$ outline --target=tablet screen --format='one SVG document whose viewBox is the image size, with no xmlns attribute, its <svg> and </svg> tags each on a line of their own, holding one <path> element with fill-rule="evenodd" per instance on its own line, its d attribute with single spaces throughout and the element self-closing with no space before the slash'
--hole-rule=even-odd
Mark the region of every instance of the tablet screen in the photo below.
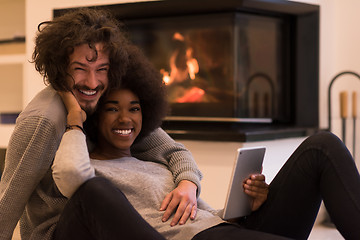
<svg viewBox="0 0 360 240">
<path fill-rule="evenodd" d="M 250 197 L 244 193 L 243 184 L 244 180 L 248 178 L 252 174 L 257 173 L 261 173 L 262 169 L 262 165 L 264 157 L 265 151 L 265 147 L 255 147 L 251 148 L 241 148 L 237 149 L 237 153 L 230 182 L 229 188 L 222 217 L 225 220 L 227 220 L 245 216 L 251 213 Z"/>
</svg>

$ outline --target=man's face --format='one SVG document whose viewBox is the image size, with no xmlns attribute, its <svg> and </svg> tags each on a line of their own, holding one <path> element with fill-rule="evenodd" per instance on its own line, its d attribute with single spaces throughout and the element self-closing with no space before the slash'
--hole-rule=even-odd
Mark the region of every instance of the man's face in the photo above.
<svg viewBox="0 0 360 240">
<path fill-rule="evenodd" d="M 88 113 L 93 113 L 95 109 L 99 99 L 108 86 L 109 57 L 107 52 L 103 52 L 103 45 L 99 43 L 95 45 L 98 55 L 95 61 L 94 59 L 96 55 L 94 50 L 90 48 L 88 44 L 83 44 L 74 48 L 74 52 L 69 57 L 68 73 L 72 76 L 68 78 L 68 83 L 72 92 L 82 108 Z"/>
</svg>

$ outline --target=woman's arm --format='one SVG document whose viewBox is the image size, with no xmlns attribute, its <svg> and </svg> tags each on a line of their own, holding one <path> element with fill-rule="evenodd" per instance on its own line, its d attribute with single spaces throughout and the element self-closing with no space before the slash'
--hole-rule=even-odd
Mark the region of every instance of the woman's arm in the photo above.
<svg viewBox="0 0 360 240">
<path fill-rule="evenodd" d="M 53 165 L 52 166 L 52 172 L 53 178 L 59 190 L 62 194 L 68 198 L 70 198 L 77 189 L 85 182 L 91 178 L 95 177 L 95 172 L 93 168 L 90 163 L 89 155 L 86 143 L 86 136 L 80 131 L 75 130 L 71 130 L 66 132 L 63 136 L 58 150 L 56 153 Z"/>
<path fill-rule="evenodd" d="M 68 112 L 67 117 L 67 129 L 62 139 L 54 160 L 52 167 L 53 178 L 60 192 L 69 199 L 75 191 L 87 180 L 95 176 L 95 171 L 91 165 L 86 141 L 86 137 L 83 131 L 83 123 L 86 119 L 86 114 L 80 107 L 77 101 L 71 92 L 59 92 Z"/>
</svg>

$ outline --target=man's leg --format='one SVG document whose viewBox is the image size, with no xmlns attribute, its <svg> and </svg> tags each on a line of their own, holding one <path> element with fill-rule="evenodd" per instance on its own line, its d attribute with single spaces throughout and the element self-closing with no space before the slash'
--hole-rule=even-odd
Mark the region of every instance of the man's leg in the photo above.
<svg viewBox="0 0 360 240">
<path fill-rule="evenodd" d="M 118 189 L 109 181 L 103 178 L 96 177 L 85 182 L 76 192 L 68 202 L 59 221 L 54 235 L 54 239 L 85 239 L 89 240 L 94 239 L 137 239 L 141 240 L 148 239 L 164 239 L 161 235 L 146 222 L 138 213 L 129 202 L 123 193 Z"/>
</svg>

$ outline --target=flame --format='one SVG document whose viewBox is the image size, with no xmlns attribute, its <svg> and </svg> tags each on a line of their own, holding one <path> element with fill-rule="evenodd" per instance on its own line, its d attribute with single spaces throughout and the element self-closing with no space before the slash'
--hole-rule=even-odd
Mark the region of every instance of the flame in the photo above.
<svg viewBox="0 0 360 240">
<path fill-rule="evenodd" d="M 165 84 L 169 85 L 174 82 L 181 82 L 185 80 L 189 75 L 190 79 L 194 80 L 196 76 L 195 76 L 199 71 L 199 66 L 198 62 L 193 56 L 193 49 L 189 47 L 186 50 L 185 56 L 187 69 L 183 70 L 177 68 L 176 63 L 176 58 L 177 58 L 179 54 L 179 50 L 175 50 L 171 56 L 169 60 L 170 68 L 170 73 L 168 72 L 163 69 L 159 70 L 163 77 L 163 80 Z M 178 32 L 175 32 L 172 39 L 183 42 L 185 39 L 183 35 Z"/>
<path fill-rule="evenodd" d="M 182 97 L 178 98 L 176 102 L 180 103 L 193 102 L 202 102 L 202 99 L 205 93 L 205 91 L 204 90 L 197 87 L 193 87 L 187 91 Z"/>
<path fill-rule="evenodd" d="M 175 34 L 174 32 L 173 39 L 175 40 L 184 41 L 185 39 L 183 35 L 177 32 Z"/>
<path fill-rule="evenodd" d="M 195 73 L 196 75 L 199 71 L 199 66 L 198 61 L 194 58 L 193 57 L 193 50 L 192 48 L 188 48 L 186 51 L 186 55 L 187 61 L 186 63 L 187 65 L 190 78 L 193 80 L 195 79 Z"/>
<path fill-rule="evenodd" d="M 163 81 L 165 84 L 166 85 L 170 84 L 171 80 L 169 74 L 170 73 L 164 70 L 165 69 L 160 69 L 160 72 L 163 76 Z"/>
<path fill-rule="evenodd" d="M 194 51 L 191 47 L 187 47 L 184 53 L 179 50 L 181 49 L 176 49 L 172 54 L 169 60 L 170 70 L 169 72 L 163 69 L 159 70 L 163 77 L 163 81 L 166 85 L 170 85 L 174 83 L 180 83 L 188 79 L 195 80 L 196 75 L 199 71 L 199 65 L 197 60 L 194 56 Z M 201 102 L 204 95 L 205 95 L 205 91 L 197 87 L 192 87 L 185 89 L 185 94 L 174 101 L 181 103 L 186 102 Z M 186 68 L 177 68 L 176 62 L 179 57 L 181 58 L 185 58 L 186 64 Z M 185 37 L 177 31 L 173 36 L 173 39 L 177 41 L 185 42 Z M 180 54 L 185 54 L 185 56 L 178 56 Z"/>
</svg>

